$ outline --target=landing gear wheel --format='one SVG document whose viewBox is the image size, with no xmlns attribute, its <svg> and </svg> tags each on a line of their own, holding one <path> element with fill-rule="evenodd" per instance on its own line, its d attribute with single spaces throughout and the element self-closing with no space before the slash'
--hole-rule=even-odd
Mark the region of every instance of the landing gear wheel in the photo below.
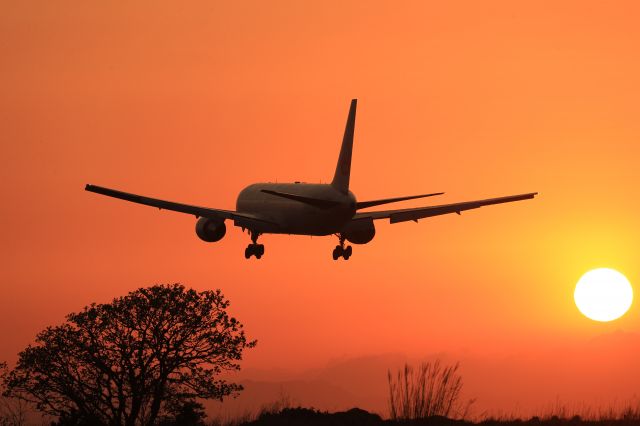
<svg viewBox="0 0 640 426">
<path fill-rule="evenodd" d="M 265 245 L 259 244 L 250 244 L 246 247 L 245 252 L 245 258 L 248 259 L 252 256 L 255 255 L 256 258 L 259 259 L 263 256 L 265 251 L 264 246 Z"/>
<path fill-rule="evenodd" d="M 255 255 L 256 258 L 259 259 L 264 255 L 265 249 L 263 244 L 257 244 L 257 240 L 260 235 L 259 233 L 254 231 L 250 231 L 250 235 L 251 237 L 252 243 L 247 246 L 245 250 L 245 258 L 248 259 L 252 256 Z"/>
<path fill-rule="evenodd" d="M 348 260 L 352 254 L 352 248 L 353 247 L 349 246 L 343 251 L 342 258 L 343 256 L 344 260 Z"/>
<path fill-rule="evenodd" d="M 336 234 L 339 240 L 339 244 L 334 249 L 332 254 L 334 261 L 341 257 L 345 260 L 347 260 L 351 257 L 352 253 L 352 247 L 350 246 L 345 247 L 345 243 L 346 237 L 342 234 Z"/>
<path fill-rule="evenodd" d="M 338 258 L 342 256 L 342 247 L 338 246 L 337 245 L 333 251 L 333 258 L 334 260 L 338 260 Z"/>
</svg>

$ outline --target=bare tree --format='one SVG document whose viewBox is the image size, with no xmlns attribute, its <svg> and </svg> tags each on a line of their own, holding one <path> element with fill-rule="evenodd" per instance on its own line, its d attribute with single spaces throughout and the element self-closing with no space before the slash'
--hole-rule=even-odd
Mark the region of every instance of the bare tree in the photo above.
<svg viewBox="0 0 640 426">
<path fill-rule="evenodd" d="M 30 345 L 20 353 L 18 363 L 5 380 L 7 387 L 5 394 L 35 403 L 37 409 L 59 418 L 61 424 L 152 425 L 166 409 L 177 401 L 192 401 L 196 398 L 222 398 L 239 393 L 242 387 L 219 378 L 223 371 L 238 370 L 243 350 L 255 346 L 256 341 L 247 341 L 241 324 L 225 312 L 229 304 L 219 290 L 199 292 L 174 283 L 139 289 L 105 304 L 92 304 L 78 313 L 69 314 L 65 324 L 47 328 L 38 334 L 35 345 Z"/>
<path fill-rule="evenodd" d="M 0 426 L 23 426 L 26 422 L 27 407 L 25 402 L 19 399 L 9 397 L 2 395 L 0 398 Z M 8 373 L 7 363 L 0 362 L 0 387 L 4 392 L 4 383 Z"/>
<path fill-rule="evenodd" d="M 403 368 L 399 369 L 395 378 L 389 369 L 388 373 L 390 418 L 394 420 L 405 420 L 420 419 L 432 416 L 459 417 L 463 418 L 467 415 L 473 399 L 462 405 L 460 398 L 463 385 L 462 378 L 458 371 L 459 367 L 458 363 L 448 366 L 442 366 L 440 359 L 433 362 L 422 362 L 416 370 L 406 363 Z"/>
</svg>

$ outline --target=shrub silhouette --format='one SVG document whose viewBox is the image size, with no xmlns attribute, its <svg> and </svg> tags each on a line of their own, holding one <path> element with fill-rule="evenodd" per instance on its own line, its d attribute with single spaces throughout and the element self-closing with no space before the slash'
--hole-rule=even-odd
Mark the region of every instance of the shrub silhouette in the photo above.
<svg viewBox="0 0 640 426">
<path fill-rule="evenodd" d="M 462 378 L 458 371 L 459 363 L 443 367 L 439 359 L 433 362 L 422 362 L 416 370 L 406 363 L 403 368 L 399 369 L 395 377 L 388 370 L 389 402 L 390 416 L 392 420 L 413 420 L 436 416 L 449 417 L 465 417 L 473 401 L 469 401 L 463 408 L 460 402 L 460 395 L 463 385 Z"/>
<path fill-rule="evenodd" d="M 199 411 L 194 398 L 222 398 L 239 393 L 242 387 L 219 378 L 224 370 L 238 370 L 243 350 L 254 346 L 256 341 L 247 341 L 241 324 L 225 312 L 229 304 L 219 290 L 198 292 L 178 284 L 141 288 L 106 304 L 92 304 L 78 313 L 70 313 L 65 324 L 47 328 L 38 334 L 35 345 L 30 345 L 20 353 L 18 363 L 5 379 L 7 394 L 34 403 L 38 410 L 59 418 L 59 424 L 151 425 L 167 415 L 176 417 L 176 407 L 190 407 L 196 416 Z"/>
<path fill-rule="evenodd" d="M 195 400 L 188 400 L 184 401 L 178 400 L 169 400 L 167 404 L 166 414 L 158 423 L 159 426 L 205 426 L 204 419 L 206 416 L 203 405 Z"/>
</svg>

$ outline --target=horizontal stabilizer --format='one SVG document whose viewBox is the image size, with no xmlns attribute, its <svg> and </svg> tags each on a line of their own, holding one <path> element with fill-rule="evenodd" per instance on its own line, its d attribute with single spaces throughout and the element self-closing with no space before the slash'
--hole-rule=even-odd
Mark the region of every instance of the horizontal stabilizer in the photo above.
<svg viewBox="0 0 640 426">
<path fill-rule="evenodd" d="M 418 195 L 392 198 L 375 200 L 369 201 L 357 202 L 356 207 L 357 210 L 380 205 L 397 202 L 427 197 L 436 196 L 444 194 L 444 192 L 437 192 L 439 193 L 434 193 Z"/>
<path fill-rule="evenodd" d="M 296 201 L 316 207 L 323 209 L 334 207 L 339 203 L 337 201 L 308 197 L 295 194 L 276 191 L 264 189 L 262 189 L 261 192 L 272 195 Z"/>
</svg>

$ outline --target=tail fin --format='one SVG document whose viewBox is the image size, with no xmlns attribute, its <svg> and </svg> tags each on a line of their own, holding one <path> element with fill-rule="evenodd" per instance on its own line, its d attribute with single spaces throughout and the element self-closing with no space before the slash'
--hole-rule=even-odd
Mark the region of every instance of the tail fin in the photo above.
<svg viewBox="0 0 640 426">
<path fill-rule="evenodd" d="M 331 185 L 335 188 L 344 193 L 348 193 L 349 187 L 350 173 L 352 154 L 352 150 L 354 133 L 357 99 L 353 99 L 351 103 L 340 152 L 338 162 L 336 168 L 334 177 Z"/>
</svg>

